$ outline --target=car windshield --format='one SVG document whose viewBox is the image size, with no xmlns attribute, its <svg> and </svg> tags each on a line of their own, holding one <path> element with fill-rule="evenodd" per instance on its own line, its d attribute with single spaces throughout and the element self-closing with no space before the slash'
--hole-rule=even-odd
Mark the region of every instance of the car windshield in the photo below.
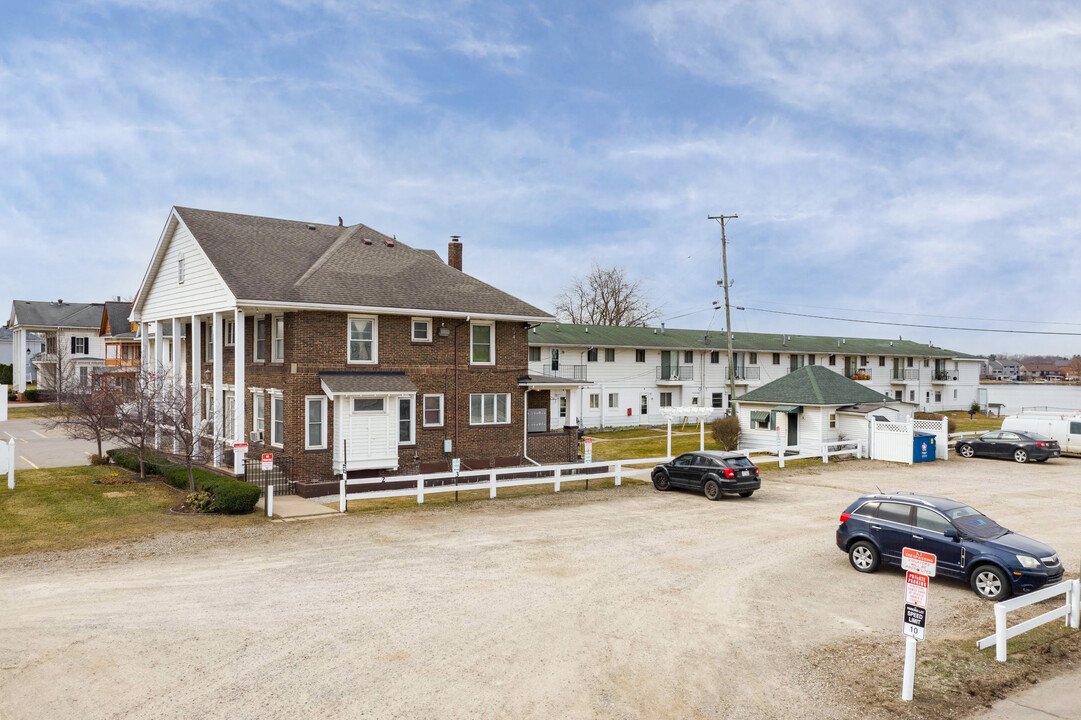
<svg viewBox="0 0 1081 720">
<path fill-rule="evenodd" d="M 967 506 L 963 506 L 946 511 L 946 513 L 950 519 L 956 520 L 971 515 L 980 515 L 979 511 Z"/>
<path fill-rule="evenodd" d="M 737 467 L 753 467 L 753 463 L 745 457 L 740 457 L 736 458 L 729 458 L 727 461 L 730 466 Z"/>
<path fill-rule="evenodd" d="M 946 513 L 964 537 L 977 540 L 989 540 L 997 538 L 1010 532 L 994 521 L 968 506 L 963 506 L 946 511 Z"/>
</svg>

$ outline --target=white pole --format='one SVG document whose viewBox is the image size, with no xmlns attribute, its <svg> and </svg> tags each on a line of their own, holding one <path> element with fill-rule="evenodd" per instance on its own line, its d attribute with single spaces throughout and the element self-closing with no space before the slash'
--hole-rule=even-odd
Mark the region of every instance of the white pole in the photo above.
<svg viewBox="0 0 1081 720">
<path fill-rule="evenodd" d="M 0 422 L 7 421 L 8 417 L 8 385 L 0 385 Z M 18 358 L 17 354 L 15 357 Z"/>
<path fill-rule="evenodd" d="M 620 487 L 621 483 L 622 463 L 617 461 L 616 465 L 615 476 L 615 485 Z"/>
<path fill-rule="evenodd" d="M 667 424 L 667 445 L 666 456 L 671 459 L 672 453 L 671 446 L 672 442 L 671 435 L 671 429 L 672 423 L 671 419 L 668 419 Z"/>
<path fill-rule="evenodd" d="M 8 444 L 8 490 L 14 490 L 15 486 L 15 477 L 14 473 L 15 459 L 15 439 L 10 437 Z"/>
<path fill-rule="evenodd" d="M 180 318 L 174 316 L 171 321 L 172 327 L 170 371 L 171 387 L 174 398 L 182 397 L 183 387 L 181 374 L 182 366 L 182 361 L 180 339 Z M 173 436 L 173 454 L 180 452 L 180 438 L 174 431 Z M 185 412 L 181 408 L 178 412 Z"/>
<path fill-rule="evenodd" d="M 221 440 L 224 436 L 223 420 L 224 416 L 223 401 L 224 394 L 223 383 L 223 312 L 213 312 L 212 317 L 213 326 L 211 332 L 213 371 L 212 401 L 213 409 L 213 448 L 212 460 L 214 465 L 220 467 L 223 461 L 223 449 Z"/>
<path fill-rule="evenodd" d="M 996 660 L 1000 662 L 1007 662 L 1007 617 L 1006 608 L 1000 604 L 995 604 L 994 609 L 996 628 Z"/>
<path fill-rule="evenodd" d="M 273 484 L 268 482 L 266 493 L 266 510 L 268 519 L 273 517 L 273 506 L 274 488 Z"/>
<path fill-rule="evenodd" d="M 554 471 L 554 492 L 560 492 L 561 478 L 561 470 L 558 466 Z"/>
<path fill-rule="evenodd" d="M 235 443 L 245 443 L 247 389 L 245 379 L 246 350 L 245 339 L 245 313 L 238 307 L 234 313 L 234 428 L 225 430 L 232 432 Z M 245 474 L 245 450 L 234 450 L 234 473 L 238 475 Z"/>
<path fill-rule="evenodd" d="M 700 417 L 700 451 L 704 451 L 704 417 Z"/>
<path fill-rule="evenodd" d="M 490 498 L 495 499 L 497 494 L 496 481 L 496 471 L 492 470 L 489 474 L 490 490 Z"/>
<path fill-rule="evenodd" d="M 917 645 L 917 641 L 914 637 L 906 636 L 902 697 L 902 701 L 910 701 L 913 699 L 914 680 L 914 674 Z"/>
<path fill-rule="evenodd" d="M 191 387 L 192 391 L 191 414 L 191 427 L 199 427 L 203 416 L 202 401 L 202 333 L 201 322 L 198 316 L 191 315 L 191 329 L 188 341 L 188 346 L 191 356 Z M 194 449 L 194 459 L 201 460 L 201 442 L 196 442 Z"/>
<path fill-rule="evenodd" d="M 1077 630 L 1081 624 L 1081 580 L 1074 580 L 1073 584 L 1071 605 L 1070 626 Z"/>
<path fill-rule="evenodd" d="M 347 510 L 346 483 L 344 475 L 340 481 L 340 494 L 339 509 L 341 513 L 345 513 Z"/>
<path fill-rule="evenodd" d="M 418 504 L 424 504 L 424 479 L 423 475 L 417 477 L 417 500 Z"/>
</svg>

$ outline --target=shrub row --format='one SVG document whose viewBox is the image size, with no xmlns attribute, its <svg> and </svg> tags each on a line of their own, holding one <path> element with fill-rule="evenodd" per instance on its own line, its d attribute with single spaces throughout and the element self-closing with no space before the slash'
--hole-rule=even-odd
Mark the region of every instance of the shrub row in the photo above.
<svg viewBox="0 0 1081 720">
<path fill-rule="evenodd" d="M 9 386 L 13 384 L 13 366 L 9 364 L 4 364 L 0 363 L 0 385 L 7 385 Z"/>
<path fill-rule="evenodd" d="M 212 494 L 218 509 L 225 514 L 239 514 L 252 512 L 261 494 L 260 488 L 245 482 L 222 476 L 203 469 L 193 469 L 193 476 L 197 490 L 203 490 Z M 147 452 L 143 462 L 147 473 L 161 476 L 168 484 L 181 489 L 188 488 L 188 477 L 186 467 L 172 463 L 166 458 L 157 453 Z M 117 465 L 138 472 L 139 462 L 137 453 L 127 449 L 112 449 L 107 453 Z"/>
</svg>

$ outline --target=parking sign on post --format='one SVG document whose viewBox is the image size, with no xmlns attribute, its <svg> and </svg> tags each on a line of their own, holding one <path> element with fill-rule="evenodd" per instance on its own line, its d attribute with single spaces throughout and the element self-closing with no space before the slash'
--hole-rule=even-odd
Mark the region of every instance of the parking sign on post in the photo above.
<svg viewBox="0 0 1081 720">
<path fill-rule="evenodd" d="M 592 462 L 592 449 L 593 439 L 589 437 L 584 438 L 584 462 L 588 463 Z"/>
<path fill-rule="evenodd" d="M 925 639 L 926 613 L 929 585 L 929 578 L 935 575 L 937 560 L 936 555 L 911 548 L 902 548 L 902 566 L 906 571 L 905 603 L 902 630 L 905 637 L 905 655 L 902 690 L 902 700 L 909 701 L 913 699 L 915 662 L 916 658 L 917 640 Z"/>
<path fill-rule="evenodd" d="M 264 453 L 261 457 L 261 469 L 264 471 L 269 471 L 273 470 L 274 463 L 273 460 L 274 456 L 270 453 Z"/>
</svg>

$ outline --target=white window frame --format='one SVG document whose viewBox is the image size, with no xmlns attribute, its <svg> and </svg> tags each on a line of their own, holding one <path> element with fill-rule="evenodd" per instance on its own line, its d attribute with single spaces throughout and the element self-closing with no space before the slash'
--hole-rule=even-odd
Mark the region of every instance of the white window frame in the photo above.
<svg viewBox="0 0 1081 720">
<path fill-rule="evenodd" d="M 599 354 L 598 350 L 596 347 L 587 349 L 586 354 L 586 362 L 597 362 Z"/>
<path fill-rule="evenodd" d="M 279 391 L 270 391 L 271 416 L 269 445 L 275 447 L 284 447 L 284 401 L 283 394 Z M 279 420 L 276 410 L 276 406 L 280 400 L 282 404 L 282 418 L 280 418 L 282 425 L 282 435 L 280 443 L 275 441 L 275 430 Z"/>
<path fill-rule="evenodd" d="M 529 356 L 529 362 L 540 362 L 541 358 L 541 348 L 538 346 L 532 346 L 528 348 Z"/>
<path fill-rule="evenodd" d="M 558 397 L 558 415 L 560 419 L 566 419 L 568 411 L 568 399 L 565 394 Z"/>
<path fill-rule="evenodd" d="M 837 418 L 836 414 L 831 412 L 828 416 L 828 421 L 829 425 L 828 425 L 830 429 L 836 429 L 837 425 Z"/>
<path fill-rule="evenodd" d="M 265 316 L 260 316 L 255 318 L 253 328 L 253 362 L 258 363 L 264 363 L 266 359 L 266 343 L 267 339 L 266 326 L 266 320 Z M 262 336 L 260 339 L 260 327 L 262 330 Z"/>
<path fill-rule="evenodd" d="M 600 409 L 600 393 L 590 393 L 589 398 L 589 409 Z"/>
<path fill-rule="evenodd" d="M 615 362 L 615 348 L 606 348 L 605 351 L 604 362 Z"/>
<path fill-rule="evenodd" d="M 619 407 L 619 393 L 608 393 L 608 408 L 612 409 Z"/>
<path fill-rule="evenodd" d="M 205 331 L 204 343 L 203 344 L 205 355 L 204 361 L 210 363 L 214 361 L 214 351 L 213 347 L 214 333 L 214 319 L 212 317 L 207 319 L 204 325 Z"/>
<path fill-rule="evenodd" d="M 347 319 L 347 332 L 346 359 L 348 364 L 357 365 L 370 365 L 378 363 L 378 316 L 372 315 L 368 315 L 350 314 Z M 370 341 L 361 339 L 353 340 L 352 325 L 355 320 L 371 321 L 372 325 L 372 336 Z M 371 342 L 371 360 L 353 360 L 351 350 L 353 342 L 363 343 L 366 342 Z"/>
<path fill-rule="evenodd" d="M 88 341 L 87 337 L 78 336 L 74 338 L 74 347 L 75 349 L 73 354 L 89 354 Z"/>
<path fill-rule="evenodd" d="M 177 270 L 178 284 L 184 284 L 186 275 L 186 264 L 184 252 L 180 252 L 177 261 Z"/>
<path fill-rule="evenodd" d="M 410 324 L 410 336 L 412 342 L 421 343 L 433 343 L 433 325 L 432 318 L 418 317 L 412 317 Z M 427 338 L 418 338 L 416 335 L 416 325 L 419 323 L 424 324 L 426 328 Z"/>
<path fill-rule="evenodd" d="M 262 390 L 257 388 L 251 388 L 252 400 L 252 432 L 262 432 L 265 440 L 266 416 L 266 397 Z"/>
<path fill-rule="evenodd" d="M 395 419 L 397 443 L 400 446 L 411 446 L 416 444 L 416 405 L 414 396 L 399 396 L 395 405 Z M 403 402 L 407 402 L 409 406 L 409 437 L 406 441 L 401 439 L 401 425 L 402 421 L 401 414 L 401 407 Z"/>
<path fill-rule="evenodd" d="M 368 414 L 384 414 L 387 412 L 386 405 L 386 397 L 354 397 L 350 402 L 350 412 L 353 414 L 363 415 Z M 382 403 L 382 407 L 378 409 L 368 410 L 357 410 L 355 402 L 357 400 L 377 400 Z"/>
<path fill-rule="evenodd" d="M 472 393 L 470 396 L 470 426 L 497 425 L 507 425 L 511 424 L 512 409 L 512 402 L 510 393 Z M 496 398 L 500 396 L 506 397 L 506 421 L 498 421 L 497 409 L 498 405 Z M 476 420 L 473 414 L 473 410 L 474 398 L 481 398 L 481 408 L 480 419 Z M 485 406 L 490 398 L 493 421 L 484 421 L 485 411 Z"/>
<path fill-rule="evenodd" d="M 272 316 L 271 331 L 271 363 L 284 363 L 284 314 Z M 279 356 L 278 350 L 279 340 L 281 343 L 281 352 Z M 281 323 L 281 330 L 279 335 L 279 320 Z"/>
<path fill-rule="evenodd" d="M 475 322 L 470 324 L 470 365 L 491 366 L 496 364 L 496 356 L 495 321 L 488 321 L 486 322 Z M 490 329 L 489 340 L 489 361 L 476 361 L 474 353 L 475 348 L 474 337 L 474 328 L 485 326 Z"/>
<path fill-rule="evenodd" d="M 673 393 L 669 391 L 667 392 L 660 392 L 660 407 L 672 407 L 673 397 Z M 667 404 L 665 401 L 667 398 Z"/>
<path fill-rule="evenodd" d="M 304 422 L 305 444 L 305 450 L 318 450 L 327 448 L 327 400 L 326 396 L 320 395 L 309 395 L 305 397 L 305 418 Z M 312 444 L 310 434 L 310 428 L 312 420 L 310 404 L 313 400 L 320 403 L 319 416 L 318 418 L 320 427 L 321 440 L 321 444 Z"/>
<path fill-rule="evenodd" d="M 422 396 L 422 407 L 421 411 L 422 423 L 422 427 L 442 427 L 444 424 L 444 396 L 441 394 L 427 394 Z M 430 398 L 438 399 L 438 407 L 439 417 L 437 423 L 431 423 L 427 422 L 427 405 Z"/>
<path fill-rule="evenodd" d="M 235 321 L 232 319 L 227 319 L 224 321 L 223 334 L 223 347 L 233 347 L 235 344 Z"/>
<path fill-rule="evenodd" d="M 226 442 L 236 442 L 235 433 L 235 391 L 231 389 L 223 389 L 222 412 L 222 439 Z"/>
</svg>

